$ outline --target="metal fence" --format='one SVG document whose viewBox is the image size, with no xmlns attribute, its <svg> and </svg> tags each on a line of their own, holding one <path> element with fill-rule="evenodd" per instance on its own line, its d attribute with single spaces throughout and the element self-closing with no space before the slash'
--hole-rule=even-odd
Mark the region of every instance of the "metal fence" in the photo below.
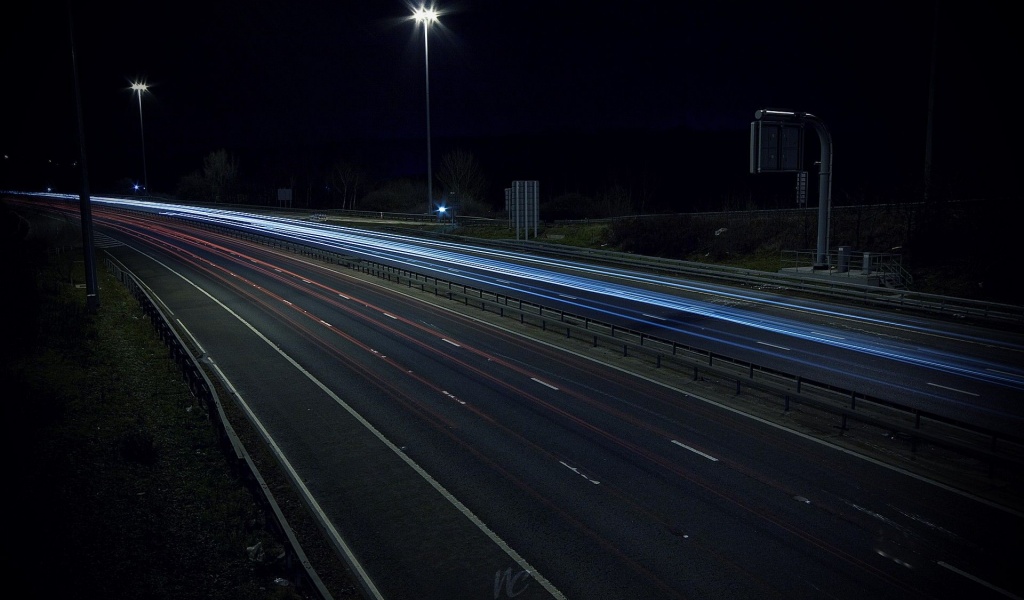
<svg viewBox="0 0 1024 600">
<path fill-rule="evenodd" d="M 274 533 L 285 547 L 284 567 L 291 583 L 297 587 L 315 594 L 323 600 L 332 600 L 332 596 L 312 566 L 269 487 L 230 423 L 215 387 L 187 345 L 171 325 L 164 312 L 132 273 L 109 257 L 105 262 L 107 268 L 130 292 L 138 301 L 155 328 L 159 337 L 168 348 L 172 359 L 180 369 L 190 393 L 206 408 L 207 416 L 217 432 L 220 443 L 235 472 L 246 485 L 262 509 Z"/>
<path fill-rule="evenodd" d="M 645 358 L 656 368 L 672 369 L 693 379 L 720 383 L 734 395 L 755 392 L 773 398 L 787 412 L 796 404 L 834 416 L 841 431 L 852 421 L 879 428 L 906 441 L 914 452 L 922 441 L 986 462 L 992 474 L 998 468 L 1017 474 L 1024 465 L 1024 438 L 998 432 L 850 390 L 682 344 L 645 333 L 506 295 L 406 269 L 259 234 L 247 233 L 211 226 L 220 231 L 326 262 L 339 265 L 401 285 L 428 293 L 548 331 L 553 331 L 590 346 L 614 349 L 624 357 Z"/>
</svg>

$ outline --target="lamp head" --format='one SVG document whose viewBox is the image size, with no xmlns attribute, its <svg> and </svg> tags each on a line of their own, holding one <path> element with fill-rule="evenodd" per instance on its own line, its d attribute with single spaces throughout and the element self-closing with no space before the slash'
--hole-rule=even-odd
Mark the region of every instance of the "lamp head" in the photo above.
<svg viewBox="0 0 1024 600">
<path fill-rule="evenodd" d="M 426 25 L 437 22 L 439 15 L 438 11 L 432 6 L 428 8 L 422 4 L 418 9 L 414 10 L 413 14 L 413 18 L 416 22 L 425 24 Z"/>
</svg>

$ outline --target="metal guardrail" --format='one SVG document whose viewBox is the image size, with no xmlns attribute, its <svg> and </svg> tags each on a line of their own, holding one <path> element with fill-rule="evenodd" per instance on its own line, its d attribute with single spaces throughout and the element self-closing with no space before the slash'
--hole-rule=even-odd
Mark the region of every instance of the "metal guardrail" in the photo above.
<svg viewBox="0 0 1024 600">
<path fill-rule="evenodd" d="M 567 339 L 585 341 L 594 347 L 614 348 L 625 357 L 645 356 L 657 368 L 673 368 L 695 380 L 718 381 L 738 396 L 746 390 L 760 392 L 777 399 L 786 412 L 795 403 L 833 415 L 838 419 L 840 431 L 845 431 L 850 420 L 885 430 L 907 441 L 913 452 L 923 441 L 987 462 L 991 473 L 1000 466 L 1016 472 L 1024 465 L 1024 438 L 1007 435 L 846 389 L 732 358 L 568 312 L 398 267 L 305 245 L 260 233 L 241 232 L 214 225 L 204 227 L 299 254 L 316 260 L 336 264 L 395 283 L 463 303 L 549 331 L 552 327 L 565 334 Z"/>
<path fill-rule="evenodd" d="M 822 297 L 853 304 L 860 304 L 887 309 L 912 310 L 928 314 L 995 324 L 1005 323 L 1024 324 L 1024 305 L 1014 305 L 917 292 L 860 283 L 849 278 L 773 272 L 592 249 L 584 249 L 526 240 L 490 240 L 418 231 L 410 233 L 472 245 L 501 248 L 583 262 L 592 262 L 621 268 L 662 274 L 670 276 L 720 282 L 743 287 L 757 288 Z"/>
<path fill-rule="evenodd" d="M 333 600 L 332 596 L 312 566 L 275 498 L 246 449 L 231 425 L 216 389 L 189 349 L 171 325 L 170 321 L 134 275 L 121 265 L 108 258 L 105 263 L 107 268 L 129 291 L 138 301 L 156 329 L 159 337 L 167 346 L 174 361 L 181 371 L 191 394 L 206 407 L 207 416 L 216 429 L 221 446 L 231 461 L 239 476 L 246 484 L 273 526 L 275 532 L 284 543 L 285 549 L 284 566 L 291 582 L 299 589 L 310 590 L 323 600 Z M 318 511 L 310 511 L 314 516 Z"/>
<path fill-rule="evenodd" d="M 336 262 L 397 284 L 412 287 L 490 312 L 550 331 L 564 331 L 566 337 L 597 347 L 611 348 L 621 352 L 623 357 L 645 356 L 657 368 L 675 369 L 693 380 L 717 380 L 738 396 L 749 388 L 779 399 L 785 411 L 789 411 L 792 404 L 799 404 L 838 416 L 840 431 L 846 431 L 849 419 L 880 428 L 907 440 L 914 452 L 920 442 L 928 442 L 987 462 L 992 470 L 997 466 L 1024 467 L 1024 439 L 1015 438 L 887 401 L 735 359 L 633 330 L 477 288 L 370 261 L 313 252 L 313 256 L 331 262 Z"/>
<path fill-rule="evenodd" d="M 337 264 L 399 284 L 414 287 L 504 316 L 516 317 L 524 324 L 532 324 L 542 328 L 557 327 L 570 339 L 586 340 L 593 345 L 621 350 L 624 356 L 645 356 L 658 368 L 674 368 L 693 377 L 723 382 L 739 396 L 744 390 L 755 390 L 777 399 L 787 412 L 794 403 L 837 416 L 841 432 L 850 420 L 880 428 L 907 440 L 914 452 L 920 442 L 931 443 L 987 462 L 991 472 L 998 467 L 1008 467 L 1017 473 L 1024 464 L 1024 438 L 1011 436 L 842 388 L 739 360 L 586 317 L 504 295 L 354 256 L 347 255 L 268 235 L 186 220 L 190 225 L 282 249 L 325 262 Z M 774 281 L 770 278 L 759 278 L 756 272 L 726 267 L 716 267 L 729 277 L 751 286 L 750 278 Z M 651 266 L 646 257 L 627 257 L 607 257 L 620 266 L 642 264 Z M 828 281 L 829 289 L 850 284 Z M 854 297 L 864 291 L 855 292 L 839 292 L 846 297 Z M 502 245 L 527 246 L 531 244 L 506 242 Z M 674 265 L 677 261 L 656 261 Z M 578 256 L 578 251 L 563 254 Z M 600 251 L 586 250 L 587 255 Z"/>
</svg>

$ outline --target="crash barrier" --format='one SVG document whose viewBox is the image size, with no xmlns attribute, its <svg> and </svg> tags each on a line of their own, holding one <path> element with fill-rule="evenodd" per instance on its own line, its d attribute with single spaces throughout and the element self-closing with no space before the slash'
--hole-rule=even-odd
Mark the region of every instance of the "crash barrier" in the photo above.
<svg viewBox="0 0 1024 600">
<path fill-rule="evenodd" d="M 105 262 L 107 268 L 129 291 L 136 298 L 156 329 L 158 335 L 168 348 L 172 359 L 180 369 L 190 393 L 205 407 L 207 416 L 217 432 L 220 444 L 237 476 L 243 481 L 259 504 L 274 534 L 283 545 L 285 554 L 282 560 L 289 582 L 297 588 L 315 593 L 322 600 L 332 600 L 332 596 L 310 563 L 275 498 L 227 417 L 218 393 L 196 358 L 171 325 L 165 314 L 133 274 L 109 257 Z"/>
<path fill-rule="evenodd" d="M 265 234 L 188 221 L 190 225 L 289 251 L 319 261 L 336 264 L 399 284 L 512 318 L 548 331 L 557 330 L 569 339 L 584 340 L 594 347 L 614 348 L 625 356 L 646 358 L 657 368 L 677 369 L 693 379 L 726 385 L 736 396 L 756 391 L 775 399 L 787 413 L 796 404 L 834 416 L 841 433 L 847 431 L 851 421 L 879 428 L 890 433 L 893 438 L 905 440 L 915 454 L 921 443 L 928 443 L 985 462 L 991 478 L 1000 467 L 1016 474 L 1024 464 L 1024 439 L 1012 436 L 818 381 L 743 361 L 591 318 L 437 277 Z"/>
<path fill-rule="evenodd" d="M 914 453 L 921 442 L 930 443 L 983 461 L 988 464 L 990 477 L 998 466 L 1016 469 L 1024 466 L 1024 441 L 917 409 L 913 409 L 855 392 L 711 352 L 591 318 L 473 287 L 384 265 L 361 261 L 342 261 L 352 268 L 394 283 L 411 287 L 504 317 L 576 340 L 589 346 L 613 349 L 624 357 L 641 358 L 657 369 L 673 369 L 694 381 L 707 381 L 725 386 L 737 396 L 750 392 L 758 392 L 778 400 L 786 413 L 797 404 L 835 415 L 840 433 L 848 430 L 849 420 L 887 430 L 891 436 L 905 439 Z"/>
</svg>

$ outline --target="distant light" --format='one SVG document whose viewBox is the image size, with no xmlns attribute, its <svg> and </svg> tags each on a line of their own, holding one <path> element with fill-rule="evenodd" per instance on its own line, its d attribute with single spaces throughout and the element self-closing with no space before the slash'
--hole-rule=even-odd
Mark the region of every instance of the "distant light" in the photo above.
<svg viewBox="0 0 1024 600">
<path fill-rule="evenodd" d="M 440 214 L 441 213 L 445 213 L 446 211 L 446 207 L 444 206 L 440 206 L 438 210 Z"/>
<path fill-rule="evenodd" d="M 143 82 L 132 82 L 130 90 L 141 93 L 148 91 L 148 85 Z"/>
</svg>

